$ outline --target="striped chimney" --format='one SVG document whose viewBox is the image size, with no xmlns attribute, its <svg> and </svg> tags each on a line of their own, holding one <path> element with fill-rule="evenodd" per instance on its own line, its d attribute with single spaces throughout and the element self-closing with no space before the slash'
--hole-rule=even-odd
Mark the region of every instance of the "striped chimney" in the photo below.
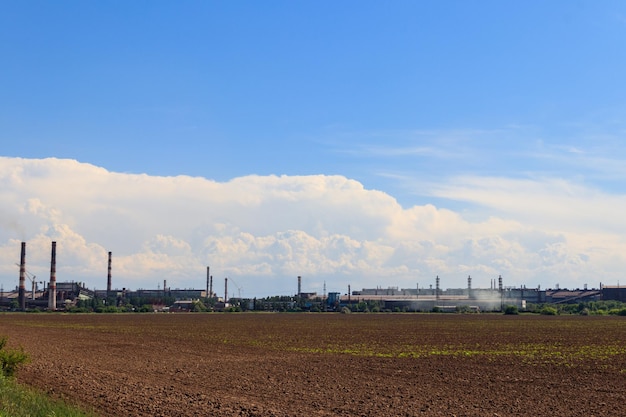
<svg viewBox="0 0 626 417">
<path fill-rule="evenodd" d="M 56 242 L 54 241 L 52 242 L 51 257 L 51 264 L 50 275 L 49 292 L 48 290 L 49 297 L 48 308 L 51 310 L 56 310 L 56 300 L 57 296 L 56 285 Z"/>
<path fill-rule="evenodd" d="M 26 273 L 25 260 L 26 246 L 26 242 L 21 242 L 21 250 L 19 280 L 19 290 L 18 294 L 19 306 L 21 310 L 25 310 L 26 306 L 25 293 L 25 277 Z"/>
<path fill-rule="evenodd" d="M 107 284 L 107 297 L 111 291 L 112 281 L 111 281 L 112 261 L 112 252 L 108 251 L 108 265 Z"/>
</svg>

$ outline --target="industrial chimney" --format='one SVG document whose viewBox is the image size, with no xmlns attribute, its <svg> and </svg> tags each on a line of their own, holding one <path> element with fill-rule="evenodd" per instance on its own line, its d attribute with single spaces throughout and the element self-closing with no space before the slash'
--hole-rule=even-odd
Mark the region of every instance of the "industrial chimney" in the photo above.
<svg viewBox="0 0 626 417">
<path fill-rule="evenodd" d="M 436 279 L 436 300 L 439 301 L 440 285 L 440 279 L 437 274 Z"/>
<path fill-rule="evenodd" d="M 300 297 L 301 295 L 301 280 L 302 280 L 301 276 L 298 276 L 297 279 L 297 297 Z"/>
<path fill-rule="evenodd" d="M 50 279 L 48 295 L 48 308 L 51 310 L 56 310 L 56 300 L 57 296 L 56 285 L 56 243 L 54 240 L 52 243 L 51 256 L 51 260 Z"/>
<path fill-rule="evenodd" d="M 112 263 L 112 252 L 108 251 L 108 265 L 107 284 L 107 297 L 111 296 L 110 295 L 112 283 L 111 279 Z"/>
<path fill-rule="evenodd" d="M 19 305 L 21 310 L 25 310 L 26 306 L 25 297 L 25 276 L 26 272 L 25 261 L 26 243 L 21 241 L 20 271 L 19 274 L 19 290 L 18 295 Z"/>
<path fill-rule="evenodd" d="M 206 297 L 209 298 L 210 296 L 209 288 L 210 284 L 210 268 L 211 267 L 207 266 L 206 287 Z"/>
<path fill-rule="evenodd" d="M 500 275 L 498 279 L 498 285 L 500 294 L 501 302 L 501 310 L 505 309 L 504 308 L 504 298 L 503 283 L 501 275 Z"/>
<path fill-rule="evenodd" d="M 212 297 L 214 296 L 213 289 L 213 281 L 212 274 L 209 278 L 209 296 Z"/>
<path fill-rule="evenodd" d="M 228 300 L 228 278 L 225 278 L 225 290 L 224 303 L 226 304 Z"/>
<path fill-rule="evenodd" d="M 472 296 L 472 281 L 471 276 L 468 275 L 467 284 L 468 294 L 468 298 L 471 298 Z"/>
</svg>

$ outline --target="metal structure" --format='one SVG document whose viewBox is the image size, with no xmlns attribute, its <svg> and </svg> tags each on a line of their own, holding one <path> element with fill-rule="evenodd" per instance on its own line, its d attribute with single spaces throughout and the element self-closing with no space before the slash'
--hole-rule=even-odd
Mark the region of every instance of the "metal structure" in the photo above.
<svg viewBox="0 0 626 417">
<path fill-rule="evenodd" d="M 238 298 L 241 299 L 241 294 L 243 291 L 243 290 L 231 277 L 231 282 L 234 284 L 238 291 Z"/>
<path fill-rule="evenodd" d="M 36 276 L 25 269 L 25 274 L 27 278 L 31 281 L 32 291 L 31 296 L 33 301 L 35 299 L 36 289 Z M 20 263 L 15 263 L 16 266 L 20 267 Z"/>
</svg>

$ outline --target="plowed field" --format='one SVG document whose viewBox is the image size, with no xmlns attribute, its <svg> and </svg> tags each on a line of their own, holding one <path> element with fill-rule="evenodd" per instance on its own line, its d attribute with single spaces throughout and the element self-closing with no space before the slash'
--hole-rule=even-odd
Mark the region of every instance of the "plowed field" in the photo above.
<svg viewBox="0 0 626 417">
<path fill-rule="evenodd" d="M 626 416 L 626 317 L 615 317 L 392 314 L 195 314 L 74 315 L 54 314 L 0 314 L 0 335 L 7 335 L 11 346 L 22 345 L 33 360 L 18 373 L 18 380 L 105 416 L 333 416 Z"/>
</svg>

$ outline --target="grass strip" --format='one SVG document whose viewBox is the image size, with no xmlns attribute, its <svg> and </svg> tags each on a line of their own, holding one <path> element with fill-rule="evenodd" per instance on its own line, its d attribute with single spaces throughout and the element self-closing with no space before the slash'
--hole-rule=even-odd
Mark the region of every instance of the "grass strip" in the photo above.
<svg viewBox="0 0 626 417">
<path fill-rule="evenodd" d="M 53 400 L 44 394 L 19 384 L 13 379 L 4 377 L 0 375 L 0 417 L 98 417 L 93 413 L 88 413 L 75 407 L 72 407 L 58 400 Z"/>
</svg>

